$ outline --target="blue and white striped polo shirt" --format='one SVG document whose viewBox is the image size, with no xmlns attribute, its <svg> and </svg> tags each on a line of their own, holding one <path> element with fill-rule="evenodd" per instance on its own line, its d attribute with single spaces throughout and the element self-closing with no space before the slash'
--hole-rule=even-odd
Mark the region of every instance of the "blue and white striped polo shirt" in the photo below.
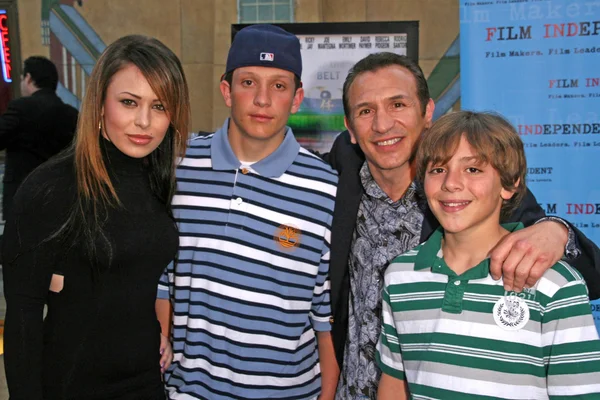
<svg viewBox="0 0 600 400">
<path fill-rule="evenodd" d="M 174 362 L 167 374 L 166 385 L 171 399 L 313 399 L 320 394 L 320 373 L 315 331 L 330 331 L 329 266 L 330 231 L 338 178 L 326 163 L 299 146 L 289 127 L 282 143 L 274 153 L 248 167 L 243 167 L 232 151 L 227 136 L 228 120 L 214 135 L 191 139 L 187 153 L 177 170 L 178 189 L 173 201 L 173 208 L 180 234 L 178 260 L 166 270 L 159 286 L 159 298 L 170 297 L 174 305 L 173 334 Z"/>
</svg>

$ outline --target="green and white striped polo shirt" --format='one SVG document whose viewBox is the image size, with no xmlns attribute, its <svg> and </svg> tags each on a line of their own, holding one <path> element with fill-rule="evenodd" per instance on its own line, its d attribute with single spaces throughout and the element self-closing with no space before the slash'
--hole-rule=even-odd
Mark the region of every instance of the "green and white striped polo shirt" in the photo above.
<svg viewBox="0 0 600 400">
<path fill-rule="evenodd" d="M 600 399 L 600 342 L 592 316 L 585 282 L 579 273 L 565 262 L 559 262 L 546 272 L 534 288 L 527 290 L 515 297 L 515 293 L 505 293 L 502 280 L 494 281 L 489 274 L 489 259 L 458 276 L 444 262 L 441 247 L 443 232 L 440 228 L 424 243 L 395 259 L 386 271 L 383 295 L 383 328 L 378 346 L 377 359 L 383 373 L 407 381 L 413 399 L 560 399 L 567 398 Z M 522 224 L 506 224 L 505 228 L 511 231 L 522 228 Z"/>
</svg>

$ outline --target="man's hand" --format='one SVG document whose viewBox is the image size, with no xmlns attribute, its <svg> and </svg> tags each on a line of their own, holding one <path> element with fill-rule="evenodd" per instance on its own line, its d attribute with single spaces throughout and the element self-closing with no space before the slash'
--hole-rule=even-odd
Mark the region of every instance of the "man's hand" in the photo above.
<svg viewBox="0 0 600 400">
<path fill-rule="evenodd" d="M 520 292 L 525 287 L 533 287 L 544 273 L 558 261 L 562 258 L 568 238 L 568 230 L 564 225 L 553 221 L 545 221 L 506 235 L 490 252 L 490 273 L 494 279 L 499 279 L 502 275 L 505 290 Z"/>
<path fill-rule="evenodd" d="M 171 364 L 173 360 L 173 354 L 172 347 L 168 338 L 161 334 L 160 335 L 160 351 L 161 357 L 160 361 L 161 369 L 161 373 L 165 372 Z"/>
</svg>

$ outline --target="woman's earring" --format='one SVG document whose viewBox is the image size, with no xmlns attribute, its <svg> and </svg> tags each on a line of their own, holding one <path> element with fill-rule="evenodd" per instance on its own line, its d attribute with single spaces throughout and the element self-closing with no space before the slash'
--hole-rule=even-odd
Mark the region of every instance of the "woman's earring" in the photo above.
<svg viewBox="0 0 600 400">
<path fill-rule="evenodd" d="M 99 135 L 104 136 L 107 141 L 111 142 L 110 137 L 109 139 L 108 135 L 102 135 L 102 118 L 101 120 L 100 118 L 98 127 L 99 133 Z"/>
</svg>

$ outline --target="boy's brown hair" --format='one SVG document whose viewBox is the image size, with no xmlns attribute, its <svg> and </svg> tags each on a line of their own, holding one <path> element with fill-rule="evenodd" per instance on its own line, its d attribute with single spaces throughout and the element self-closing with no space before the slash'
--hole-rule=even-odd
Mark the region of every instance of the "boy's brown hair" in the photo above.
<svg viewBox="0 0 600 400">
<path fill-rule="evenodd" d="M 428 165 L 443 165 L 448 162 L 456 151 L 460 141 L 463 136 L 483 163 L 491 165 L 499 174 L 503 188 L 514 192 L 512 198 L 504 203 L 501 210 L 501 220 L 505 219 L 518 207 L 526 192 L 526 184 L 525 179 L 527 169 L 523 143 L 513 126 L 506 119 L 499 115 L 485 112 L 460 111 L 443 116 L 434 123 L 431 128 L 422 134 L 415 155 L 416 178 L 419 183 L 423 184 Z"/>
</svg>

